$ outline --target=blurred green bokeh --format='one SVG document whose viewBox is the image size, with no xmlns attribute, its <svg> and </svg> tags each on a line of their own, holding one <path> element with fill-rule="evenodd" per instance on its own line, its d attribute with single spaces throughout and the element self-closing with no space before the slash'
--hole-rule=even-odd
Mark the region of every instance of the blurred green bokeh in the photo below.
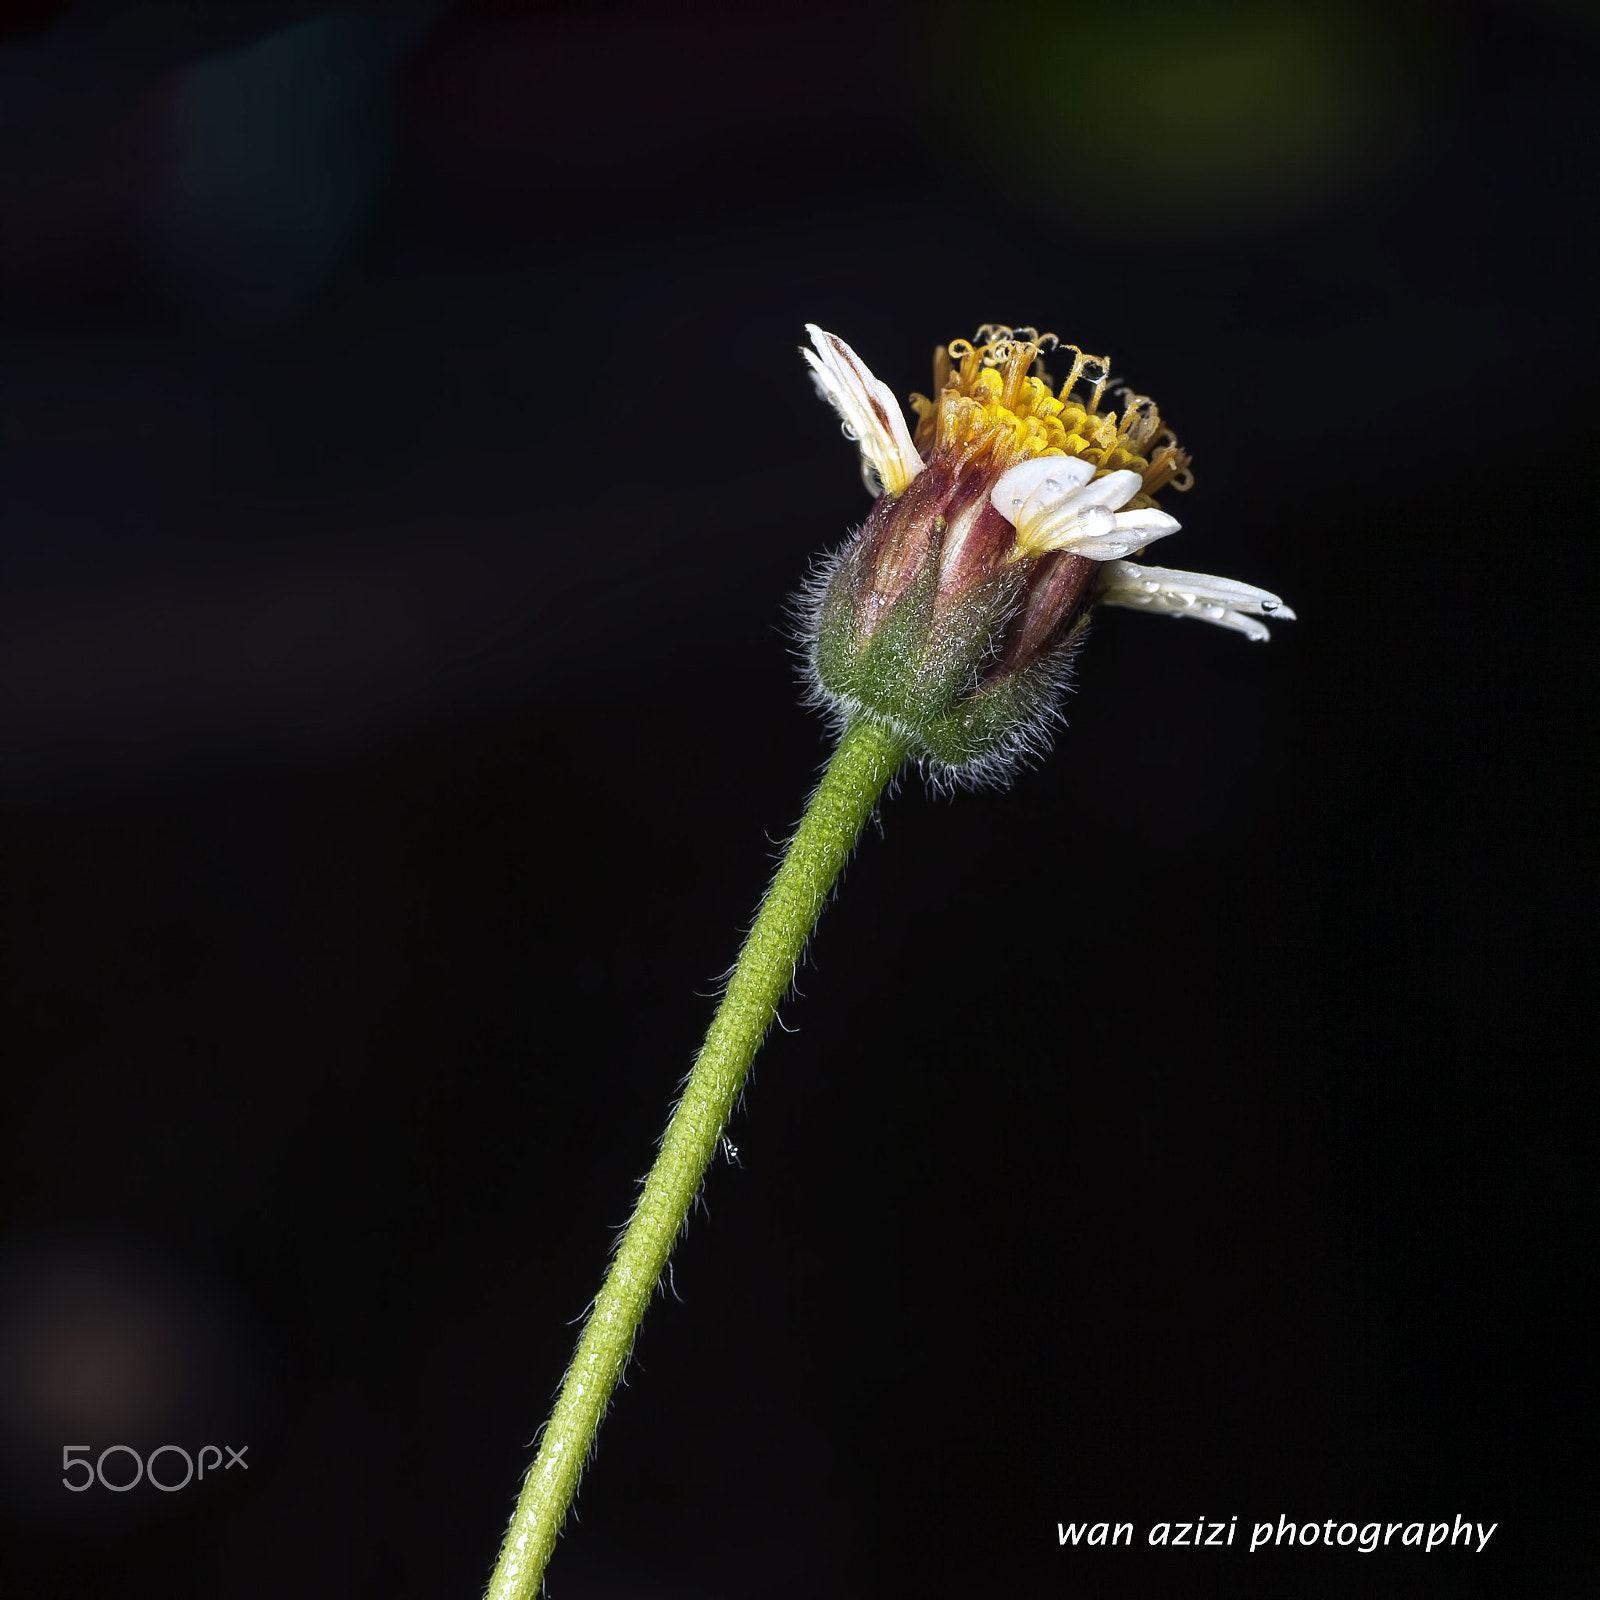
<svg viewBox="0 0 1600 1600">
<path fill-rule="evenodd" d="M 1434 96 L 1440 50 L 1428 10 L 1403 1 L 1385 6 L 1341 0 L 1147 0 L 1138 6 L 1095 9 L 1044 0 L 1023 0 L 1007 9 L 1004 36 L 988 31 L 978 47 L 971 36 L 972 6 L 942 0 L 930 16 L 927 86 L 933 91 L 935 134 L 954 141 L 958 156 L 989 170 L 1003 187 L 1010 179 L 1043 186 L 1104 214 L 1186 224 L 1233 221 L 1315 204 L 1339 185 L 1399 160 Z M 975 55 L 987 86 L 980 96 L 970 92 Z"/>
</svg>

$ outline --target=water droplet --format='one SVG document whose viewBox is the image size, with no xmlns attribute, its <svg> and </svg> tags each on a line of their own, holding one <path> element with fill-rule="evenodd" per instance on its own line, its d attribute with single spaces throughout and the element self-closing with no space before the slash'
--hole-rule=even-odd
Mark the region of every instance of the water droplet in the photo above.
<svg viewBox="0 0 1600 1600">
<path fill-rule="evenodd" d="M 1161 587 L 1159 583 L 1153 580 L 1146 580 L 1142 586 L 1147 593 L 1154 594 L 1159 593 Z"/>
<path fill-rule="evenodd" d="M 1281 602 L 1274 600 L 1271 601 L 1263 600 L 1260 605 L 1261 611 L 1266 614 L 1271 614 L 1280 608 Z"/>
<path fill-rule="evenodd" d="M 1053 494 L 1061 492 L 1061 486 L 1059 480 L 1052 477 L 1045 480 L 1044 487 L 1047 491 Z"/>
</svg>

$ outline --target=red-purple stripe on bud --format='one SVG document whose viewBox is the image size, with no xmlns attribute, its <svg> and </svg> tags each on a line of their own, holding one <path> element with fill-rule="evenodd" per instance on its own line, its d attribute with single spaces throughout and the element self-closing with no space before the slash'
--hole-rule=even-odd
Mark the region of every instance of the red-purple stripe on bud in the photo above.
<svg viewBox="0 0 1600 1600">
<path fill-rule="evenodd" d="M 997 472 L 987 459 L 936 456 L 899 496 L 880 495 L 862 528 L 844 547 L 809 598 L 806 639 L 819 698 L 847 716 L 872 715 L 910 738 L 914 754 L 940 767 L 993 775 L 1041 744 L 1069 657 L 1078 640 L 1094 562 L 1055 552 L 1038 559 L 1017 556 L 1015 528 L 990 503 Z"/>
</svg>

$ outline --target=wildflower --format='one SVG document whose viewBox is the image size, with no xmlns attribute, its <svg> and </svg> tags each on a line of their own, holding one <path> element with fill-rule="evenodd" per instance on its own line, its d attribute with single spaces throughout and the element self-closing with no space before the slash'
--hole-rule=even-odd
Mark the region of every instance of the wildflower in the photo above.
<svg viewBox="0 0 1600 1600">
<path fill-rule="evenodd" d="M 806 361 L 860 453 L 863 477 L 876 500 L 863 526 L 824 566 L 802 599 L 815 698 L 838 717 L 840 740 L 788 844 L 742 948 L 584 1328 L 526 1477 L 489 1586 L 490 1600 L 534 1600 L 642 1319 L 717 1150 L 731 1150 L 725 1131 L 755 1055 L 793 981 L 810 936 L 855 842 L 909 754 L 936 777 L 998 778 L 1044 741 L 1071 658 L 1097 601 L 1197 617 L 1265 638 L 1264 615 L 1293 616 L 1273 594 L 1238 582 L 1143 565 L 1143 550 L 1180 529 L 1154 496 L 1190 486 L 1189 461 L 1149 398 L 1112 387 L 1121 411 L 1099 411 L 1110 382 L 1108 363 L 1032 330 L 990 326 L 935 351 L 935 398 L 913 396 L 914 430 L 888 390 L 845 343 L 813 326 Z M 1059 348 L 1072 354 L 1069 376 L 1057 388 L 1042 369 L 1041 356 Z"/>
<path fill-rule="evenodd" d="M 1109 362 L 1033 330 L 991 324 L 934 352 L 934 398 L 913 394 L 914 432 L 887 388 L 843 341 L 809 324 L 813 350 L 803 350 L 817 386 L 861 451 L 863 478 L 877 499 L 862 528 L 834 555 L 802 599 L 815 698 L 846 721 L 866 713 L 899 734 L 919 759 L 939 773 L 996 779 L 1043 744 L 1095 603 L 1136 606 L 1200 618 L 1265 639 L 1264 615 L 1293 616 L 1276 596 L 1245 584 L 1128 561 L 1181 526 L 1154 498 L 1161 490 L 1190 488 L 1189 460 L 1151 399 L 1110 381 Z M 1044 370 L 1042 357 L 1057 351 L 1071 362 L 1058 387 Z"/>
</svg>

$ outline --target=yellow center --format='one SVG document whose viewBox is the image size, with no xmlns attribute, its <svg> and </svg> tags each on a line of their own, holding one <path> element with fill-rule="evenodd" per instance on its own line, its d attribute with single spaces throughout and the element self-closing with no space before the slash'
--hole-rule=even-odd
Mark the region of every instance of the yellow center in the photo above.
<svg viewBox="0 0 1600 1600">
<path fill-rule="evenodd" d="M 1118 384 L 1110 392 L 1124 403 L 1122 413 L 1098 411 L 1110 380 L 1109 362 L 1032 330 L 985 324 L 975 342 L 959 339 L 937 349 L 934 358 L 935 399 L 913 394 L 910 403 L 919 420 L 913 442 L 927 461 L 944 455 L 958 471 L 981 456 L 996 473 L 1023 459 L 1056 454 L 1092 461 L 1097 476 L 1123 468 L 1140 473 L 1144 490 L 1128 504 L 1136 508 L 1153 504 L 1152 495 L 1167 484 L 1182 492 L 1192 485 L 1188 456 L 1162 421 L 1154 402 Z M 1072 354 L 1071 372 L 1056 391 L 1043 367 L 1040 353 L 1057 349 Z M 1081 383 L 1088 393 L 1073 393 Z"/>
</svg>

